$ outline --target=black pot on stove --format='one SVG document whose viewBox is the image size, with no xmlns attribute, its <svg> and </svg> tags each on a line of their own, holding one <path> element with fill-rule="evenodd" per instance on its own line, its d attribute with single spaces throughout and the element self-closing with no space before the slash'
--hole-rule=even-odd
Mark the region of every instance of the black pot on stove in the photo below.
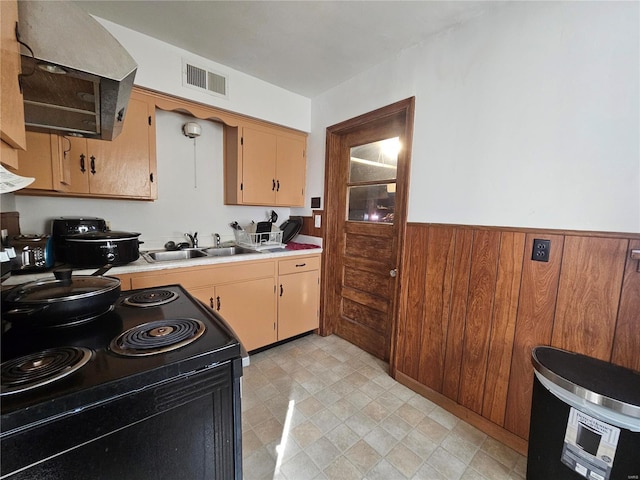
<svg viewBox="0 0 640 480">
<path fill-rule="evenodd" d="M 99 267 L 108 264 L 112 266 L 124 265 L 136 261 L 139 257 L 139 239 L 140 233 L 133 232 L 111 231 L 102 232 L 94 231 L 92 232 L 70 235 L 64 239 L 67 245 L 65 254 L 67 263 L 75 266 L 90 267 Z"/>
</svg>

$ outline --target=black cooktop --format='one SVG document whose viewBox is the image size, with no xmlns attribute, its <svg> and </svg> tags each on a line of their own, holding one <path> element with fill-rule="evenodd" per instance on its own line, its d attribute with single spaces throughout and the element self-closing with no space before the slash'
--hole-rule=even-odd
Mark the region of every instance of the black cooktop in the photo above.
<svg viewBox="0 0 640 480">
<path fill-rule="evenodd" d="M 27 355 L 27 361 L 19 361 L 19 369 L 26 370 L 45 361 L 53 363 L 53 354 L 39 357 L 39 353 L 53 351 L 62 348 L 64 352 L 80 350 L 83 364 L 74 371 L 46 384 L 15 393 L 4 384 L 0 390 L 3 434 L 50 417 L 71 412 L 78 409 L 88 408 L 137 390 L 151 388 L 175 377 L 197 371 L 240 357 L 240 344 L 216 313 L 202 305 L 179 285 L 171 285 L 150 289 L 143 289 L 123 292 L 111 311 L 83 325 L 72 327 L 55 327 L 40 329 L 21 329 L 14 325 L 6 325 L 2 337 L 2 362 L 4 366 Z M 132 347 L 119 345 L 121 337 L 133 337 L 138 343 Z M 149 351 L 147 343 L 155 339 L 161 342 L 160 352 Z M 142 305 L 131 305 L 131 296 L 142 298 Z M 149 297 L 163 297 L 157 305 L 149 302 Z M 167 347 L 175 336 L 179 343 L 174 347 Z M 38 360 L 29 359 L 33 353 Z"/>
</svg>

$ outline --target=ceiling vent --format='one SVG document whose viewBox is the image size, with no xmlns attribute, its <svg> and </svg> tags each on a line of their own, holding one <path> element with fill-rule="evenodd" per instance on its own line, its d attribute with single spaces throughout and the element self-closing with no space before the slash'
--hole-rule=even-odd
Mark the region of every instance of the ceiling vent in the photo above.
<svg viewBox="0 0 640 480">
<path fill-rule="evenodd" d="M 217 96 L 227 98 L 227 76 L 217 73 L 209 71 L 183 60 L 183 86 L 198 89 Z"/>
</svg>

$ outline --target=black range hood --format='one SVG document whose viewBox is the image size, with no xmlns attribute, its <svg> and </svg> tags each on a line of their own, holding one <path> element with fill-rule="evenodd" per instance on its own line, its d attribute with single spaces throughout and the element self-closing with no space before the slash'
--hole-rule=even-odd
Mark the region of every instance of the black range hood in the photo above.
<svg viewBox="0 0 640 480">
<path fill-rule="evenodd" d="M 122 46 L 100 23 L 79 7 L 68 1 L 32 1 L 20 0 L 18 4 L 18 29 L 21 43 L 22 65 L 21 83 L 24 97 L 25 123 L 29 130 L 55 130 L 78 136 L 107 140 L 113 140 L 121 131 L 137 67 L 134 60 Z"/>
</svg>

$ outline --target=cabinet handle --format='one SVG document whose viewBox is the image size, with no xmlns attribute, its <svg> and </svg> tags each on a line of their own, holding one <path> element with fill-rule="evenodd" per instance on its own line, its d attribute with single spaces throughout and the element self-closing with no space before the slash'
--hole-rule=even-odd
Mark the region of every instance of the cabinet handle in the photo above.
<svg viewBox="0 0 640 480">
<path fill-rule="evenodd" d="M 283 295 L 283 286 L 284 285 L 280 284 L 280 297 L 284 296 Z"/>
<path fill-rule="evenodd" d="M 220 311 L 221 307 L 221 301 L 220 296 L 218 296 L 216 297 L 217 305 L 217 310 Z"/>
<path fill-rule="evenodd" d="M 80 156 L 80 171 L 83 173 L 85 173 L 86 169 L 85 168 L 85 156 L 86 155 L 82 154 Z"/>
<path fill-rule="evenodd" d="M 213 297 L 210 297 L 210 308 L 213 309 L 214 309 L 214 306 Z"/>
<path fill-rule="evenodd" d="M 277 186 L 276 191 L 279 192 L 280 186 L 279 180 L 277 180 Z"/>
<path fill-rule="evenodd" d="M 301 263 L 303 264 L 296 264 L 295 266 L 296 268 L 301 267 L 307 266 L 306 265 L 306 263 Z"/>
<path fill-rule="evenodd" d="M 272 179 L 272 191 L 275 191 L 276 184 L 275 179 Z"/>
<path fill-rule="evenodd" d="M 91 169 L 91 173 L 94 174 L 96 173 L 95 166 L 95 157 L 93 156 L 90 157 L 91 162 L 90 163 Z"/>
</svg>

